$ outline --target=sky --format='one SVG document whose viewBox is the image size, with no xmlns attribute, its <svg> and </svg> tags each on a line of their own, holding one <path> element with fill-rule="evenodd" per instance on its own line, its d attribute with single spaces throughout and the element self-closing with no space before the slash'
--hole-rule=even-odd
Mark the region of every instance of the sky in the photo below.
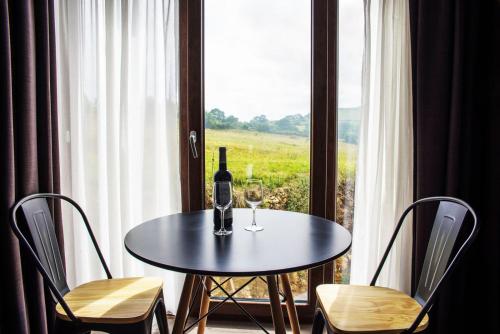
<svg viewBox="0 0 500 334">
<path fill-rule="evenodd" d="M 273 121 L 292 114 L 306 114 L 310 112 L 311 22 L 311 0 L 205 0 L 205 104 L 207 111 L 217 107 L 229 115 L 233 115 L 244 121 L 263 114 Z M 355 107 L 360 105 L 361 80 L 361 66 L 363 47 L 363 0 L 339 0 L 339 107 Z"/>
</svg>

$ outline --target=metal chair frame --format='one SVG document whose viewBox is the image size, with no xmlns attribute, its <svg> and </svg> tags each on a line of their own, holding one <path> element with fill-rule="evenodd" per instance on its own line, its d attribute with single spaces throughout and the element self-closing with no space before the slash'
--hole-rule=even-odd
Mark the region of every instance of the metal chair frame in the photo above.
<svg viewBox="0 0 500 334">
<path fill-rule="evenodd" d="M 61 333 L 72 332 L 78 332 L 86 333 L 92 330 L 104 330 L 110 332 L 116 332 L 116 328 L 121 326 L 114 324 L 90 324 L 81 322 L 75 315 L 66 302 L 63 297 L 69 290 L 60 292 L 56 285 L 43 265 L 37 253 L 19 227 L 17 216 L 18 210 L 26 203 L 35 199 L 58 199 L 66 202 L 72 205 L 79 213 L 82 218 L 93 245 L 108 279 L 112 279 L 111 273 L 105 261 L 87 217 L 82 208 L 75 201 L 68 197 L 60 194 L 52 193 L 40 193 L 27 196 L 18 201 L 11 210 L 11 226 L 14 233 L 19 240 L 21 245 L 28 250 L 34 261 L 36 268 L 41 274 L 49 288 L 55 303 L 59 303 L 71 320 L 71 322 L 65 321 L 60 319 L 56 319 L 56 327 Z M 160 329 L 165 333 L 168 333 L 168 324 L 166 323 L 166 313 L 163 298 L 163 292 L 162 290 L 160 296 L 156 301 L 150 316 L 145 320 L 136 324 L 124 324 L 122 329 L 119 330 L 120 333 L 131 333 L 143 328 L 151 327 L 152 318 L 155 313 L 159 319 L 165 320 L 165 326 L 158 321 Z M 165 315 L 160 314 L 162 311 Z"/>
<path fill-rule="evenodd" d="M 447 280 L 462 258 L 465 252 L 470 246 L 477 236 L 479 229 L 479 222 L 476 213 L 469 204 L 462 200 L 457 198 L 444 196 L 434 196 L 420 199 L 408 206 L 401 216 L 397 224 L 392 236 L 381 260 L 371 281 L 370 286 L 375 286 L 377 280 L 393 245 L 408 214 L 421 205 L 426 203 L 443 202 L 449 202 L 461 205 L 468 210 L 464 213 L 470 212 L 473 219 L 473 225 L 470 233 L 452 258 L 448 263 L 444 272 L 428 297 L 425 301 L 416 300 L 421 304 L 422 308 L 410 327 L 401 333 L 413 333 L 417 328 L 421 321 L 432 307 L 436 297 Z M 315 314 L 313 325 L 313 333 L 321 333 L 326 323 L 326 318 L 319 306 Z M 328 332 L 332 331 L 327 324 Z M 417 288 L 412 297 L 418 292 Z"/>
</svg>

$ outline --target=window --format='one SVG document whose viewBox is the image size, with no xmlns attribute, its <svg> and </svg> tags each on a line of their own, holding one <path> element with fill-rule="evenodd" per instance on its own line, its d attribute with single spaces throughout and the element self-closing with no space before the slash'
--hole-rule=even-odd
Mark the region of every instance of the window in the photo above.
<svg viewBox="0 0 500 334">
<path fill-rule="evenodd" d="M 244 185 L 247 178 L 257 178 L 263 180 L 265 201 L 263 207 L 268 208 L 304 212 L 309 212 L 310 139 L 311 35 L 311 0 L 239 0 L 235 1 L 205 0 L 205 43 L 205 207 L 212 208 L 211 197 L 213 174 L 218 168 L 218 146 L 227 146 L 228 168 L 233 176 L 235 199 L 234 207 L 245 207 L 243 196 Z M 289 275 L 292 288 L 297 300 L 307 300 L 307 270 Z M 262 280 L 256 280 L 240 292 L 236 297 L 258 299 L 267 298 L 267 286 Z M 243 284 L 245 278 L 235 278 L 225 283 L 229 291 Z"/>
</svg>

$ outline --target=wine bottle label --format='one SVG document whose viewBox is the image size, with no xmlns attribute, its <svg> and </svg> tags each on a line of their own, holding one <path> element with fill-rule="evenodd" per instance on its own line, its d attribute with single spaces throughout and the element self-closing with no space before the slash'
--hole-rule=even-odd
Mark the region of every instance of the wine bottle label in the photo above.
<svg viewBox="0 0 500 334">
<path fill-rule="evenodd" d="M 228 208 L 225 212 L 224 218 L 225 220 L 226 221 L 233 218 L 232 215 L 232 208 L 230 208 L 232 207 Z"/>
<path fill-rule="evenodd" d="M 218 202 L 222 204 L 223 203 L 229 203 L 231 200 L 230 196 L 231 196 L 229 189 L 226 187 L 222 187 L 222 189 L 217 189 L 217 193 L 216 194 L 218 197 L 217 203 Z"/>
</svg>

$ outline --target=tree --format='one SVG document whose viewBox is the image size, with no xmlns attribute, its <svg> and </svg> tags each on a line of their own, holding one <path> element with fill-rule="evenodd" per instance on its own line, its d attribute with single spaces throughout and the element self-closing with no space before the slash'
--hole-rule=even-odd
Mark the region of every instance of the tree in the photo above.
<svg viewBox="0 0 500 334">
<path fill-rule="evenodd" d="M 224 120 L 224 128 L 227 129 L 235 129 L 239 127 L 239 122 L 238 118 L 231 115 Z"/>
<path fill-rule="evenodd" d="M 285 116 L 285 117 L 275 122 L 275 127 L 277 131 L 284 133 L 290 133 L 295 131 L 296 129 L 296 125 L 295 127 L 293 116 Z"/>
<path fill-rule="evenodd" d="M 231 116 L 226 117 L 224 112 L 217 108 L 215 108 L 208 112 L 205 113 L 205 127 L 211 129 L 233 129 L 239 127 L 239 121 L 237 117 Z"/>
<path fill-rule="evenodd" d="M 309 136 L 310 130 L 310 114 L 304 115 L 297 114 L 286 116 L 276 121 L 269 121 L 265 115 L 256 116 L 248 122 L 240 122 L 237 117 L 230 115 L 226 117 L 225 113 L 221 109 L 215 108 L 205 113 L 205 127 L 211 129 L 238 129 L 263 132 L 302 136 Z M 349 137 L 350 141 L 356 140 Z"/>
<path fill-rule="evenodd" d="M 215 129 L 221 129 L 224 121 L 225 120 L 225 116 L 224 112 L 217 108 L 215 108 L 210 111 L 211 112 L 205 113 L 205 124 L 206 128 Z"/>
<path fill-rule="evenodd" d="M 358 144 L 359 136 L 359 122 L 355 121 L 340 121 L 339 124 L 339 139 L 342 141 L 347 143 Z"/>
<path fill-rule="evenodd" d="M 257 131 L 264 132 L 270 132 L 270 130 L 271 126 L 269 121 L 265 115 L 261 115 L 253 118 L 249 123 L 249 128 Z"/>
</svg>

